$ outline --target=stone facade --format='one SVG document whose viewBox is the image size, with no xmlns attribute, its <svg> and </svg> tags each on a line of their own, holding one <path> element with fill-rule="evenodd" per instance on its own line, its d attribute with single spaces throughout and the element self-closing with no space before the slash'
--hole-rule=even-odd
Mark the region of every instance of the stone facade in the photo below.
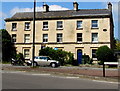
<svg viewBox="0 0 120 91">
<path fill-rule="evenodd" d="M 96 49 L 101 46 L 106 45 L 111 48 L 114 46 L 112 46 L 113 38 L 113 27 L 112 15 L 105 17 L 98 17 L 94 15 L 93 17 L 83 17 L 67 18 L 59 17 L 61 18 L 42 19 L 36 19 L 35 24 L 35 56 L 38 56 L 39 54 L 39 50 L 41 49 L 41 45 L 43 45 L 47 47 L 51 47 L 61 49 L 63 50 L 72 52 L 74 55 L 75 59 L 77 59 L 77 52 L 80 48 L 83 54 L 89 55 L 92 58 L 96 60 L 97 59 L 93 57 L 94 55 L 93 50 Z M 15 45 L 17 49 L 17 51 L 22 53 L 24 54 L 26 59 L 32 59 L 32 42 L 33 36 L 32 38 L 33 28 L 33 20 L 28 19 L 28 20 L 25 19 L 21 20 L 19 19 L 15 20 L 11 18 L 11 21 L 10 19 L 6 19 L 6 30 L 10 33 L 11 37 L 14 33 L 16 36 Z M 29 30 L 25 30 L 25 26 L 28 26 Z M 15 30 L 11 29 L 14 28 L 15 25 Z M 12 24 L 15 23 L 16 25 Z M 28 25 L 26 24 L 27 22 L 28 24 Z M 62 26 L 60 26 L 61 23 Z M 79 9 L 74 9 L 77 10 Z"/>
</svg>

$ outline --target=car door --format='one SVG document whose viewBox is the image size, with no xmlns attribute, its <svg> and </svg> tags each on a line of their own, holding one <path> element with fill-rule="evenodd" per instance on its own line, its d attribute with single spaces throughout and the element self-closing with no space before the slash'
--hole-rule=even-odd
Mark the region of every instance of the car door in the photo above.
<svg viewBox="0 0 120 91">
<path fill-rule="evenodd" d="M 40 63 L 39 61 L 40 65 L 44 66 L 47 65 L 47 58 L 45 57 L 40 57 Z"/>
</svg>

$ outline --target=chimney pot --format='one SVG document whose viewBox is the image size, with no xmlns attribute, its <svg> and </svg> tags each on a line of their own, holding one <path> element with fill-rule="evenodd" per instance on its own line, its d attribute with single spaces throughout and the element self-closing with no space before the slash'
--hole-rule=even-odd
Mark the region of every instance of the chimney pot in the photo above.
<svg viewBox="0 0 120 91">
<path fill-rule="evenodd" d="M 78 5 L 80 5 L 76 2 L 73 2 L 74 11 L 75 9 L 77 12 L 78 8 Z"/>
<path fill-rule="evenodd" d="M 49 6 L 46 4 L 44 4 L 43 7 L 44 12 L 48 12 L 49 10 Z"/>
<path fill-rule="evenodd" d="M 112 5 L 109 1 L 108 6 L 108 11 L 109 9 L 112 13 Z"/>
</svg>

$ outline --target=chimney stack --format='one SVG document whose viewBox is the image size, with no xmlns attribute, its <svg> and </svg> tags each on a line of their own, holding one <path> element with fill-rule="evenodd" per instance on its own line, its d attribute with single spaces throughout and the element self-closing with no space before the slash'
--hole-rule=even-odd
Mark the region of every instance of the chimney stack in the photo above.
<svg viewBox="0 0 120 91">
<path fill-rule="evenodd" d="M 108 10 L 112 12 L 112 5 L 109 1 L 108 6 Z"/>
<path fill-rule="evenodd" d="M 73 2 L 74 11 L 75 9 L 77 12 L 78 8 L 78 5 L 80 5 L 76 2 Z"/>
<path fill-rule="evenodd" d="M 43 7 L 44 12 L 48 12 L 49 10 L 49 6 L 46 4 L 44 4 Z"/>
</svg>

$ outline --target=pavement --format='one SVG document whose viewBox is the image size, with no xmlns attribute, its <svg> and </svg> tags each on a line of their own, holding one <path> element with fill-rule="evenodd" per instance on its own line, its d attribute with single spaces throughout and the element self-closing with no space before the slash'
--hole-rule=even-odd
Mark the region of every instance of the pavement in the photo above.
<svg viewBox="0 0 120 91">
<path fill-rule="evenodd" d="M 119 75 L 118 73 L 118 69 L 114 69 L 106 68 L 106 72 L 105 73 L 106 77 L 103 77 L 103 73 L 102 68 L 97 68 L 85 67 L 81 67 L 75 66 L 77 67 L 71 67 L 61 66 L 57 68 L 45 67 L 39 67 L 33 68 L 29 66 L 12 66 L 9 64 L 3 64 L 2 66 L 2 70 L 11 71 L 17 71 L 26 72 L 30 72 L 38 74 L 47 73 L 54 75 L 67 76 L 77 77 L 82 78 L 92 79 L 99 80 L 103 80 L 107 81 L 118 82 Z"/>
</svg>

